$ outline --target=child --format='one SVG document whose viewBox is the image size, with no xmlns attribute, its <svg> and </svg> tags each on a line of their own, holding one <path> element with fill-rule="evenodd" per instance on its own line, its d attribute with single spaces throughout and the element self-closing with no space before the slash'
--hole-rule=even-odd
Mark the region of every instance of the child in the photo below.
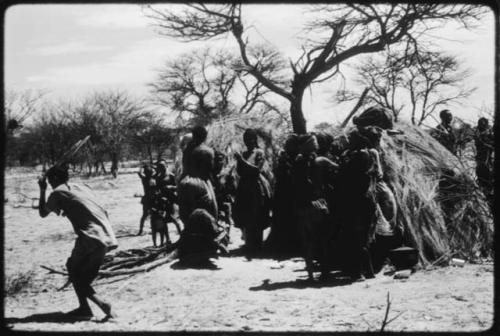
<svg viewBox="0 0 500 336">
<path fill-rule="evenodd" d="M 152 168 L 148 165 L 144 165 L 142 171 L 139 171 L 138 174 L 142 182 L 144 191 L 144 195 L 141 199 L 142 208 L 142 215 L 140 221 L 140 227 L 138 235 L 141 235 L 143 231 L 144 223 L 150 213 L 151 209 L 151 205 L 153 190 L 155 186 L 155 180 L 153 177 L 153 172 Z"/>
</svg>

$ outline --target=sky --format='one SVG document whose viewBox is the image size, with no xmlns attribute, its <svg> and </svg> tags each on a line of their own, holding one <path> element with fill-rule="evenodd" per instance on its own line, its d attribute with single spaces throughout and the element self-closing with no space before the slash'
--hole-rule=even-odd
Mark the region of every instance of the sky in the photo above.
<svg viewBox="0 0 500 336">
<path fill-rule="evenodd" d="M 232 37 L 208 42 L 184 43 L 158 35 L 149 18 L 145 17 L 139 5 L 127 4 L 89 5 L 18 5 L 11 7 L 5 12 L 4 47 L 4 82 L 7 89 L 21 90 L 28 89 L 46 89 L 51 99 L 71 99 L 84 96 L 90 92 L 106 89 L 116 89 L 125 90 L 138 97 L 148 94 L 148 83 L 154 81 L 158 69 L 168 60 L 205 45 L 234 50 L 235 43 Z M 467 84 L 477 86 L 477 90 L 462 104 L 450 108 L 456 115 L 466 120 L 475 121 L 481 108 L 492 108 L 494 104 L 495 51 L 494 46 L 494 15 L 490 12 L 482 21 L 480 27 L 473 31 L 459 30 L 449 24 L 434 34 L 441 36 L 439 44 L 444 51 L 457 55 L 466 67 L 471 69 L 472 74 Z M 244 5 L 243 17 L 250 43 L 263 42 L 272 44 L 287 57 L 294 59 L 300 54 L 300 34 L 304 19 L 304 7 L 298 4 L 254 5 Z M 303 107 L 308 124 L 312 126 L 323 121 L 335 123 L 341 121 L 351 108 L 350 106 L 337 106 L 332 100 L 332 83 L 314 87 L 305 97 Z M 344 71 L 351 89 L 357 89 L 352 86 L 351 71 L 347 66 Z"/>
</svg>

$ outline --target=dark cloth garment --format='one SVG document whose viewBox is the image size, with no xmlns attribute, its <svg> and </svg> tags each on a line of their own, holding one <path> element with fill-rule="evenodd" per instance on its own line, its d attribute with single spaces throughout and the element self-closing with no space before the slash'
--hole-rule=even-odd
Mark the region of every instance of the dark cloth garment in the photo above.
<svg viewBox="0 0 500 336">
<path fill-rule="evenodd" d="M 237 164 L 237 172 L 240 177 L 236 191 L 235 200 L 233 211 L 235 226 L 250 231 L 261 231 L 270 225 L 271 195 L 271 188 L 268 180 L 265 175 L 265 159 L 263 150 L 256 148 L 255 149 L 244 152 L 242 158 Z M 263 238 L 260 238 L 258 244 L 261 244 Z"/>
<path fill-rule="evenodd" d="M 220 230 L 214 217 L 206 209 L 195 209 L 186 220 L 185 225 L 185 230 L 182 232 L 179 244 L 179 254 L 181 258 L 187 255 L 197 253 L 206 253 L 208 254 L 217 252 L 218 245 L 214 242 L 220 232 Z"/>
<path fill-rule="evenodd" d="M 118 245 L 108 217 L 108 213 L 97 201 L 94 195 L 89 188 L 81 185 L 72 184 L 62 184 L 55 189 L 49 196 L 45 207 L 50 211 L 60 215 L 66 216 L 70 221 L 76 234 L 80 239 L 96 241 L 108 250 L 115 249 Z"/>
<path fill-rule="evenodd" d="M 214 234 L 218 229 L 218 206 L 211 179 L 214 161 L 214 150 L 203 144 L 196 145 L 192 141 L 183 152 L 183 176 L 177 188 L 177 197 L 179 208 L 179 216 L 184 224 L 184 229 L 181 235 L 180 251 L 181 255 L 199 252 L 209 250 L 214 248 Z"/>
<path fill-rule="evenodd" d="M 74 287 L 77 294 L 82 294 L 86 297 L 96 293 L 91 286 L 92 281 L 97 277 L 99 269 L 103 263 L 106 252 L 106 248 L 95 240 L 85 239 L 78 237 L 71 255 L 68 259 L 66 265 L 70 279 Z"/>
<path fill-rule="evenodd" d="M 343 154 L 334 192 L 335 211 L 334 216 L 335 222 L 339 227 L 339 240 L 343 245 L 347 257 L 342 260 L 342 269 L 356 277 L 361 274 L 368 276 L 374 275 L 368 250 L 374 237 L 377 220 L 376 212 L 377 206 L 375 195 L 377 168 L 373 153 L 366 149 L 351 150 Z"/>
<path fill-rule="evenodd" d="M 457 144 L 456 137 L 452 128 L 451 125 L 445 125 L 441 123 L 431 132 L 431 136 L 432 136 L 454 155 L 456 155 L 457 151 Z"/>
<path fill-rule="evenodd" d="M 266 241 L 266 245 L 270 251 L 277 253 L 284 253 L 299 254 L 301 249 L 301 241 L 297 221 L 297 217 L 291 209 L 294 201 L 294 193 L 293 188 L 294 178 L 292 174 L 292 166 L 293 158 L 283 151 L 280 155 L 277 166 L 274 171 L 275 182 L 274 189 L 272 211 L 272 226 L 271 231 Z"/>
<path fill-rule="evenodd" d="M 194 210 L 199 209 L 204 209 L 215 218 L 218 219 L 218 208 L 214 191 L 210 180 L 205 180 L 197 177 L 185 176 L 179 184 L 177 193 L 179 208 L 179 215 L 182 222 L 186 224 L 190 215 L 191 215 Z"/>
<path fill-rule="evenodd" d="M 301 245 L 309 277 L 312 278 L 313 264 L 313 259 L 318 259 L 323 272 L 326 272 L 326 267 L 328 255 L 328 251 L 327 247 L 333 223 L 330 220 L 330 209 L 335 208 L 332 199 L 332 185 L 337 165 L 325 157 L 306 156 L 297 158 L 293 167 L 294 185 L 294 192 L 295 198 L 294 207 L 301 239 Z"/>
</svg>

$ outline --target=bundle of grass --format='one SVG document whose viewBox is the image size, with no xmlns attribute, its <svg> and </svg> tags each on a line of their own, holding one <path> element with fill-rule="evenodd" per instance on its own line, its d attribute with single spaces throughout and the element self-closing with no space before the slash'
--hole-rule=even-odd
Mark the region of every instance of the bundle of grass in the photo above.
<svg viewBox="0 0 500 336">
<path fill-rule="evenodd" d="M 436 260 L 446 260 L 446 256 L 454 255 L 471 260 L 479 256 L 487 256 L 491 254 L 493 245 L 493 219 L 485 198 L 466 166 L 426 132 L 420 128 L 399 122 L 394 128 L 401 130 L 402 134 L 389 135 L 384 134 L 381 145 L 387 173 L 398 204 L 398 215 L 395 222 L 403 229 L 405 243 L 419 249 L 421 262 L 425 265 Z"/>
</svg>

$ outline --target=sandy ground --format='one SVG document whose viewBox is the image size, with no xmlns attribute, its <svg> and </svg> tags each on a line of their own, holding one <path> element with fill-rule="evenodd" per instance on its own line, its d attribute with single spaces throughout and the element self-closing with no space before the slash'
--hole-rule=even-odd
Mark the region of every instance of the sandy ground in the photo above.
<svg viewBox="0 0 500 336">
<path fill-rule="evenodd" d="M 247 259 L 243 257 L 221 257 L 213 261 L 219 269 L 176 269 L 167 264 L 149 272 L 127 277 L 98 280 L 95 289 L 107 299 L 113 302 L 118 318 L 105 322 L 101 321 L 103 315 L 92 305 L 96 317 L 92 321 L 78 322 L 62 322 L 59 315 L 76 307 L 76 299 L 71 287 L 57 291 L 65 282 L 65 277 L 42 270 L 40 264 L 62 269 L 73 245 L 74 235 L 68 219 L 52 215 L 42 220 L 31 206 L 31 197 L 39 197 L 35 173 L 17 170 L 6 172 L 5 192 L 8 202 L 4 204 L 4 231 L 5 281 L 27 274 L 30 281 L 18 293 L 4 297 L 5 324 L 15 330 L 68 331 L 329 331 L 380 331 L 386 308 L 386 296 L 390 292 L 391 304 L 388 319 L 399 316 L 385 328 L 389 331 L 479 331 L 492 327 L 494 310 L 493 301 L 493 263 L 467 264 L 463 267 L 448 267 L 418 271 L 405 280 L 397 280 L 380 272 L 375 279 L 350 284 L 337 279 L 311 285 L 306 280 L 303 259 L 297 258 L 281 261 L 269 259 Z M 74 178 L 73 182 L 86 183 L 91 186 L 109 212 L 121 249 L 152 246 L 147 222 L 145 235 L 136 236 L 141 210 L 138 197 L 142 192 L 137 174 L 123 173 L 116 180 L 108 177 L 86 178 Z M 239 230 L 233 229 L 231 248 L 237 248 L 241 243 Z"/>
</svg>

